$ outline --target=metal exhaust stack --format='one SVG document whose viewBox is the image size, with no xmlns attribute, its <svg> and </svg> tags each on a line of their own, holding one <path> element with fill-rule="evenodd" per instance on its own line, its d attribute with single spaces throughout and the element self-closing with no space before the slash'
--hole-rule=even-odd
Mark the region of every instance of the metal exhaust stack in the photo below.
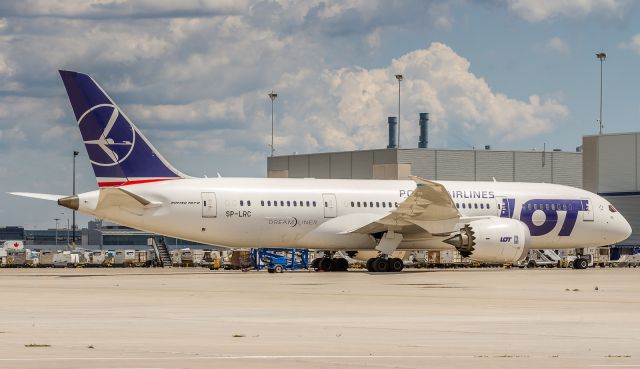
<svg viewBox="0 0 640 369">
<path fill-rule="evenodd" d="M 428 129 L 429 113 L 419 113 L 419 117 L 420 133 L 418 147 L 421 148 L 427 148 L 428 146 Z"/>
<path fill-rule="evenodd" d="M 78 210 L 79 206 L 79 200 L 78 196 L 70 196 L 59 199 L 58 202 L 57 200 L 58 205 L 74 210 Z"/>
<path fill-rule="evenodd" d="M 397 117 L 388 117 L 389 140 L 389 142 L 387 148 L 391 149 L 393 148 L 397 148 L 396 130 L 397 122 Z"/>
</svg>

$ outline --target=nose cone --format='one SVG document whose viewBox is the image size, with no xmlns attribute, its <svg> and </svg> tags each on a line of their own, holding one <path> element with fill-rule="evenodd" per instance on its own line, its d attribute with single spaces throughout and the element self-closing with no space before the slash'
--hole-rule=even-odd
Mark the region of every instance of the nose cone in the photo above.
<svg viewBox="0 0 640 369">
<path fill-rule="evenodd" d="M 623 241 L 630 237 L 632 233 L 632 229 L 629 223 L 621 214 L 613 225 L 611 232 L 612 238 L 614 242 L 612 243 L 618 243 Z"/>
</svg>

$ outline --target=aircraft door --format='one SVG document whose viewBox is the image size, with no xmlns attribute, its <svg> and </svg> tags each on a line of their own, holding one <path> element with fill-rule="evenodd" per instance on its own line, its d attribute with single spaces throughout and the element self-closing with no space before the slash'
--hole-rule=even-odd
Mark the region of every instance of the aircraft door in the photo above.
<svg viewBox="0 0 640 369">
<path fill-rule="evenodd" d="M 202 206 L 202 218 L 213 218 L 217 217 L 217 206 L 215 193 L 211 192 L 201 192 Z"/>
<path fill-rule="evenodd" d="M 322 197 L 323 197 L 324 215 L 325 218 L 333 218 L 337 216 L 337 205 L 336 198 L 335 194 L 323 194 Z"/>
<path fill-rule="evenodd" d="M 504 218 L 513 218 L 515 210 L 515 198 L 508 198 L 504 196 L 496 196 L 496 207 L 498 216 Z"/>
<path fill-rule="evenodd" d="M 594 213 L 592 207 L 592 201 L 588 199 L 581 199 L 582 205 L 582 209 L 581 214 L 582 212 L 583 221 L 594 221 Z"/>
</svg>

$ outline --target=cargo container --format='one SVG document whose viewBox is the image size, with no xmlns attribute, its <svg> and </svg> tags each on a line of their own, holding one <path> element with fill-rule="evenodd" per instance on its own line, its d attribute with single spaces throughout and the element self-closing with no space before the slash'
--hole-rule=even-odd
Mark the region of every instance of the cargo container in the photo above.
<svg viewBox="0 0 640 369">
<path fill-rule="evenodd" d="M 91 252 L 89 260 L 88 265 L 94 267 L 101 267 L 105 266 L 106 254 L 106 252 L 101 250 L 98 250 Z"/>
<path fill-rule="evenodd" d="M 135 266 L 136 260 L 136 254 L 135 250 L 127 249 L 120 249 L 115 251 L 113 262 L 113 266 L 124 267 L 130 267 Z"/>
<path fill-rule="evenodd" d="M 53 267 L 54 265 L 54 257 L 58 252 L 59 251 L 49 250 L 43 250 L 40 252 L 39 261 L 39 266 L 44 267 Z"/>
</svg>

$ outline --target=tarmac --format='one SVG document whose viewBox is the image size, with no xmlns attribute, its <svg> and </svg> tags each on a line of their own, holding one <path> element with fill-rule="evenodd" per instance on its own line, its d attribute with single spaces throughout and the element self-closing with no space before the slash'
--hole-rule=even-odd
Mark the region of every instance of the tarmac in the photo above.
<svg viewBox="0 0 640 369">
<path fill-rule="evenodd" d="M 292 272 L 272 275 L 265 272 L 211 272 L 205 269 L 44 269 L 0 270 L 0 368 L 396 368 L 601 368 L 640 367 L 640 269 L 491 269 L 413 270 L 398 273 L 372 274 L 358 270 L 344 273 Z"/>
</svg>

